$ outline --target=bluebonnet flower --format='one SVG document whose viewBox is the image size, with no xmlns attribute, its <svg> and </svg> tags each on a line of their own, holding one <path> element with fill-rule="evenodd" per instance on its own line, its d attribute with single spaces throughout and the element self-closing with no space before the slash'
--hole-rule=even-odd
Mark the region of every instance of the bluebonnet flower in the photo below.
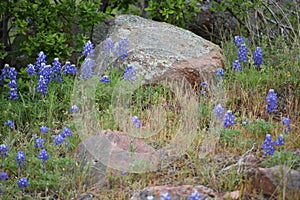
<svg viewBox="0 0 300 200">
<path fill-rule="evenodd" d="M 278 103 L 277 99 L 277 95 L 274 91 L 273 89 L 270 89 L 266 98 L 267 104 L 268 102 L 267 109 L 267 113 L 272 113 L 277 107 L 277 103 Z"/>
<path fill-rule="evenodd" d="M 126 171 L 122 171 L 121 174 L 122 175 L 126 175 L 128 173 Z"/>
<path fill-rule="evenodd" d="M 254 64 L 255 65 L 260 69 L 260 67 L 263 62 L 263 55 L 261 50 L 260 47 L 256 47 L 256 49 L 253 56 Z"/>
<path fill-rule="evenodd" d="M 36 57 L 35 67 L 36 65 L 36 70 L 40 71 L 40 69 L 42 65 L 43 62 L 45 66 L 47 62 L 46 60 L 46 56 L 42 50 L 38 55 L 37 59 Z"/>
<path fill-rule="evenodd" d="M 36 138 L 36 144 L 35 142 L 34 146 L 39 148 L 42 149 L 43 147 L 43 143 L 47 141 L 41 138 Z"/>
<path fill-rule="evenodd" d="M 13 78 L 8 84 L 9 88 L 10 86 L 9 96 L 10 94 L 9 99 L 12 100 L 17 100 L 18 98 L 18 92 L 17 94 L 18 86 L 18 85 L 15 78 L 15 81 Z"/>
<path fill-rule="evenodd" d="M 46 150 L 47 149 L 42 149 L 38 156 L 38 159 L 42 160 L 42 164 L 44 165 L 46 161 L 47 160 L 48 160 L 50 156 L 49 155 Z"/>
<path fill-rule="evenodd" d="M 214 114 L 217 115 L 218 118 L 222 118 L 224 114 L 225 110 L 221 105 L 222 104 L 217 104 L 219 105 L 215 106 L 214 110 Z"/>
<path fill-rule="evenodd" d="M 238 47 L 240 47 L 240 45 L 245 43 L 245 39 L 241 36 L 235 36 L 234 41 L 235 45 Z"/>
<path fill-rule="evenodd" d="M 14 122 L 10 120 L 7 121 L 3 124 L 8 125 L 9 125 L 10 129 L 13 129 L 14 127 Z"/>
<path fill-rule="evenodd" d="M 238 60 L 241 62 L 247 62 L 248 50 L 245 44 L 241 44 L 239 47 L 238 52 Z"/>
<path fill-rule="evenodd" d="M 236 71 L 242 71 L 242 67 L 239 61 L 240 60 L 236 60 L 232 63 L 233 67 L 233 70 Z"/>
<path fill-rule="evenodd" d="M 61 134 L 57 135 L 54 135 L 53 137 L 54 141 L 54 145 L 56 146 L 63 143 L 65 139 L 64 138 Z"/>
<path fill-rule="evenodd" d="M 91 41 L 89 41 L 85 44 L 84 49 L 82 53 L 84 55 L 89 56 L 93 56 L 94 54 L 94 46 Z"/>
<path fill-rule="evenodd" d="M 170 194 L 167 192 L 165 193 L 164 193 L 160 195 L 161 199 L 162 200 L 171 200 Z"/>
<path fill-rule="evenodd" d="M 207 86 L 207 82 L 203 81 L 203 83 L 202 81 L 200 85 L 203 87 Z"/>
<path fill-rule="evenodd" d="M 150 195 L 151 196 L 147 196 L 147 200 L 154 200 L 154 196 Z"/>
<path fill-rule="evenodd" d="M 38 82 L 37 91 L 42 94 L 47 94 L 47 91 L 48 85 L 51 79 L 52 74 L 51 67 L 50 65 L 45 65 L 45 63 L 41 63 L 38 73 Z"/>
<path fill-rule="evenodd" d="M 36 68 L 33 64 L 29 64 L 27 70 L 27 72 L 29 76 L 33 76 L 36 75 Z"/>
<path fill-rule="evenodd" d="M 77 105 L 73 105 L 72 107 L 71 105 L 70 112 L 71 113 L 77 113 L 79 111 L 79 107 L 78 109 Z"/>
<path fill-rule="evenodd" d="M 220 68 L 219 67 L 216 71 L 216 76 L 219 77 L 223 77 L 225 72 L 224 69 Z"/>
<path fill-rule="evenodd" d="M 48 79 L 43 77 L 44 76 L 39 76 L 38 84 L 37 89 L 38 92 L 42 94 L 47 94 L 48 82 L 49 82 Z"/>
<path fill-rule="evenodd" d="M 16 68 L 11 67 L 7 64 L 6 63 L 3 69 L 2 68 L 2 73 L 0 79 L 1 84 L 4 78 L 5 79 L 10 79 L 10 83 L 9 81 L 8 85 L 10 89 L 9 94 L 10 95 L 9 98 L 11 100 L 16 100 L 18 99 L 18 95 L 17 90 L 18 89 L 17 78 L 18 72 L 14 69 Z"/>
<path fill-rule="evenodd" d="M 70 129 L 65 127 L 64 128 L 61 134 L 61 135 L 63 138 L 72 136 L 72 133 Z"/>
<path fill-rule="evenodd" d="M 25 153 L 22 151 L 18 151 L 18 153 L 16 155 L 16 162 L 18 166 L 19 168 L 20 166 L 20 168 L 25 166 L 26 164 L 25 165 L 26 158 Z"/>
<path fill-rule="evenodd" d="M 0 147 L 0 156 L 8 156 L 8 148 L 6 144 L 1 144 Z"/>
<path fill-rule="evenodd" d="M 110 82 L 111 82 L 109 78 L 107 78 L 109 77 L 105 75 L 101 77 L 100 82 L 101 82 L 105 84 L 106 84 Z"/>
<path fill-rule="evenodd" d="M 4 193 L 3 192 L 1 188 L 0 190 L 0 194 Z"/>
<path fill-rule="evenodd" d="M 137 116 L 133 116 L 132 119 L 132 123 L 135 123 L 136 127 L 139 128 L 140 128 L 141 119 L 140 121 Z"/>
<path fill-rule="evenodd" d="M 56 79 L 59 83 L 60 82 L 62 81 L 61 77 L 61 73 L 62 67 L 61 63 L 58 58 L 55 58 L 53 62 L 52 63 L 51 74 L 51 78 L 52 80 Z"/>
<path fill-rule="evenodd" d="M 284 145 L 283 136 L 281 135 L 280 134 L 275 142 L 275 145 L 278 146 Z"/>
<path fill-rule="evenodd" d="M 75 65 L 70 63 L 68 60 L 65 64 L 64 69 L 64 74 L 67 75 L 76 75 L 77 71 L 77 69 Z"/>
<path fill-rule="evenodd" d="M 2 70 L 1 79 L 14 79 L 14 81 L 17 77 L 18 73 L 15 69 L 16 68 L 11 67 L 7 64 L 5 64 L 4 68 Z"/>
<path fill-rule="evenodd" d="M 5 172 L 1 172 L 0 174 L 0 178 L 2 181 L 7 180 L 9 179 L 7 178 L 9 178 L 7 173 Z"/>
<path fill-rule="evenodd" d="M 134 79 L 136 75 L 135 70 L 133 66 L 127 66 L 125 70 L 124 69 L 124 73 L 123 78 L 129 81 L 135 80 Z"/>
<path fill-rule="evenodd" d="M 128 55 L 128 39 L 126 38 L 121 39 L 118 43 L 116 48 L 117 48 L 115 53 L 116 53 L 117 58 L 119 58 L 123 59 L 127 57 Z"/>
<path fill-rule="evenodd" d="M 29 186 L 28 179 L 29 178 L 22 178 L 18 181 L 18 185 L 20 189 L 21 189 L 25 188 Z"/>
<path fill-rule="evenodd" d="M 103 53 L 109 55 L 109 54 L 114 52 L 114 43 L 112 39 L 111 38 L 107 38 L 103 43 Z"/>
<path fill-rule="evenodd" d="M 234 121 L 235 117 L 232 113 L 231 109 L 230 111 L 229 109 L 225 114 L 224 118 L 223 119 L 223 125 L 225 128 L 229 128 L 229 127 L 234 125 L 235 123 Z"/>
<path fill-rule="evenodd" d="M 272 141 L 272 136 L 270 134 L 266 134 L 266 137 L 262 146 L 262 148 L 265 152 L 264 151 L 264 155 L 273 155 L 275 151 L 274 144 L 275 146 L 275 142 Z"/>
<path fill-rule="evenodd" d="M 40 128 L 40 132 L 45 133 L 43 134 L 47 134 L 49 130 L 49 128 L 45 126 L 41 126 Z"/>
<path fill-rule="evenodd" d="M 202 197 L 200 193 L 196 190 L 188 197 L 188 200 L 200 200 Z"/>
<path fill-rule="evenodd" d="M 95 64 L 95 60 L 94 60 L 90 58 L 86 58 L 83 63 L 81 67 L 81 73 L 80 77 L 85 80 L 87 80 L 92 77 L 93 73 L 93 68 Z"/>
<path fill-rule="evenodd" d="M 291 130 L 290 123 L 290 119 L 285 117 L 283 117 L 282 120 L 283 123 L 286 127 L 286 129 L 284 129 L 285 134 L 286 133 Z"/>
<path fill-rule="evenodd" d="M 242 121 L 242 124 L 243 126 L 248 125 L 249 122 L 247 118 L 243 123 Z"/>
<path fill-rule="evenodd" d="M 200 94 L 203 96 L 205 96 L 207 88 L 207 84 L 204 80 L 202 83 L 201 81 L 200 87 L 201 85 L 201 89 Z"/>
</svg>

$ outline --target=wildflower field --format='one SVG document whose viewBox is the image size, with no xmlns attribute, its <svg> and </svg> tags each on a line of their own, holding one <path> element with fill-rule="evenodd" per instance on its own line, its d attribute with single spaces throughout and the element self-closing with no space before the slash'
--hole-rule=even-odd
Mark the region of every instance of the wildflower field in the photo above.
<svg viewBox="0 0 300 200">
<path fill-rule="evenodd" d="M 299 38 L 295 37 L 293 42 L 287 41 L 282 37 L 278 37 L 271 41 L 266 36 L 257 41 L 239 35 L 223 41 L 221 46 L 224 53 L 225 70 L 220 68 L 215 71 L 213 81 L 227 95 L 221 100 L 212 99 L 214 95 L 209 82 L 200 82 L 196 92 L 200 109 L 194 111 L 199 115 L 196 137 L 183 154 L 166 166 L 154 171 L 139 173 L 107 171 L 105 184 L 99 188 L 84 184 L 88 178 L 88 164 L 84 171 L 73 155 L 82 139 L 82 133 L 77 129 L 73 119 L 76 114 L 81 112 L 82 107 L 73 102 L 74 85 L 78 81 L 85 82 L 94 76 L 95 60 L 93 43 L 88 40 L 83 48 L 81 57 L 76 64 L 59 58 L 48 60 L 42 48 L 34 63 L 28 63 L 27 67 L 17 71 L 12 65 L 1 66 L 0 87 L 0 106 L 1 110 L 0 127 L 0 199 L 79 199 L 86 194 L 92 195 L 94 199 L 130 199 L 134 192 L 141 190 L 146 186 L 163 185 L 204 185 L 220 192 L 240 190 L 240 199 L 244 192 L 255 199 L 284 199 L 286 191 L 278 190 L 277 196 L 263 197 L 259 192 L 244 190 L 251 184 L 244 177 L 236 163 L 238 159 L 250 154 L 258 158 L 257 167 L 285 166 L 289 169 L 300 170 L 300 126 L 300 106 L 300 79 Z M 139 87 L 132 97 L 128 119 L 137 131 L 152 122 L 146 109 L 154 105 L 166 105 L 166 126 L 155 136 L 143 140 L 156 149 L 160 149 L 171 141 L 178 124 L 179 107 L 188 105 L 178 105 L 172 92 L 163 86 L 150 85 L 146 87 Z M 97 87 L 95 96 L 97 119 L 102 128 L 122 131 L 114 119 L 112 96 L 116 86 L 121 81 L 133 82 L 138 76 L 133 65 L 116 67 L 107 60 L 107 71 L 97 77 Z M 119 41 L 113 41 L 109 38 L 104 41 L 103 54 L 123 59 L 128 56 L 128 39 L 123 38 Z M 206 155 L 201 157 L 203 142 L 208 136 L 216 146 Z M 221 126 L 214 138 L 208 135 L 210 129 L 217 125 Z M 194 192 L 189 195 L 188 200 L 201 199 L 201 194 Z M 161 199 L 170 199 L 167 193 L 161 195 Z M 214 124 L 209 123 L 214 118 Z"/>
</svg>

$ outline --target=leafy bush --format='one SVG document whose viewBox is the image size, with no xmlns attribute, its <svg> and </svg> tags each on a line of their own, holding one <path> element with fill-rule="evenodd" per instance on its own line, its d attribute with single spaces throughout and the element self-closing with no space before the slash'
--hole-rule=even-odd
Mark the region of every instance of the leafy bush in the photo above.
<svg viewBox="0 0 300 200">
<path fill-rule="evenodd" d="M 184 26 L 185 22 L 191 19 L 196 13 L 200 11 L 196 5 L 201 1 L 195 0 L 186 1 L 184 0 L 179 0 L 175 1 L 171 0 L 150 0 L 149 3 L 149 7 L 145 9 L 148 13 L 150 18 L 155 20 L 162 21 L 177 25 L 178 26 Z"/>
<path fill-rule="evenodd" d="M 68 58 L 79 50 L 90 36 L 93 26 L 104 20 L 107 16 L 106 14 L 99 11 L 99 5 L 101 4 L 101 0 L 93 0 L 89 1 L 83 0 L 78 1 L 70 0 L 55 1 L 49 0 L 45 0 L 41 1 L 37 0 L 32 1 L 22 0 L 13 1 L 11 0 L 0 2 L 0 8 L 1 20 L 0 25 L 5 28 L 0 33 L 0 35 L 3 47 L 0 56 L 1 60 L 2 59 L 9 54 L 7 62 L 15 60 L 15 57 L 23 55 L 22 59 L 27 58 L 30 63 L 33 57 L 40 51 L 42 50 L 52 59 L 59 56 L 62 60 Z"/>
</svg>

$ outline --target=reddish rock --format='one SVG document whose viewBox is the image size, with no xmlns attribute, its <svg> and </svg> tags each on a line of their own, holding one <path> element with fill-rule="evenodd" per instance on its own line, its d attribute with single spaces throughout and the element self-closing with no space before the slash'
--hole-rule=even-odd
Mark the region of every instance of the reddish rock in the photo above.
<svg viewBox="0 0 300 200">
<path fill-rule="evenodd" d="M 82 169 L 89 166 L 89 176 L 86 183 L 92 185 L 98 184 L 102 185 L 105 181 L 105 176 L 108 169 L 113 171 L 113 173 L 119 174 L 125 171 L 139 171 L 143 172 L 143 170 L 147 171 L 146 169 L 147 165 L 150 165 L 150 162 L 153 162 L 153 166 L 157 165 L 158 159 L 153 148 L 146 143 L 139 139 L 133 138 L 123 132 L 117 131 L 105 130 L 107 131 L 102 131 L 98 134 L 84 140 L 79 144 L 74 156 L 77 162 Z M 139 166 L 138 160 L 141 161 L 145 160 L 146 167 L 145 165 Z M 132 166 L 135 161 L 137 162 L 136 166 Z M 137 166 L 137 169 L 132 168 Z M 133 151 L 130 149 L 133 148 Z"/>
<path fill-rule="evenodd" d="M 247 181 L 249 181 L 251 190 L 254 189 L 259 193 L 273 198 L 282 197 L 283 199 L 287 199 L 292 200 L 300 198 L 300 172 L 297 170 L 290 169 L 285 166 L 275 166 L 270 168 L 261 168 L 255 169 L 253 168 L 248 171 L 247 177 Z M 252 193 L 249 190 L 248 193 Z"/>
<path fill-rule="evenodd" d="M 214 199 L 218 200 L 227 199 L 238 199 L 239 195 L 239 192 L 237 191 L 225 193 L 220 193 L 216 192 L 209 188 L 202 185 L 194 186 L 190 185 L 172 186 L 167 186 L 163 185 L 165 186 L 153 186 L 144 188 L 142 191 L 136 193 L 132 196 L 131 200 L 147 200 L 151 199 L 155 200 L 159 200 L 161 199 L 160 195 L 168 193 L 170 197 L 170 199 L 174 200 L 178 200 L 187 199 L 190 195 L 191 197 L 192 193 L 197 192 L 201 195 L 201 199 L 207 199 L 205 200 Z"/>
</svg>

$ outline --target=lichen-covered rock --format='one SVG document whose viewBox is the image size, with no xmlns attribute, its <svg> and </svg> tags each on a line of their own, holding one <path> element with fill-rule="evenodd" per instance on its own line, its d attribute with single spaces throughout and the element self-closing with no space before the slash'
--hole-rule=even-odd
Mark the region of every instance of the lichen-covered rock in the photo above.
<svg viewBox="0 0 300 200">
<path fill-rule="evenodd" d="M 111 57 L 109 63 L 117 67 L 123 64 L 133 66 L 142 79 L 142 83 L 151 83 L 167 79 L 176 80 L 186 78 L 192 85 L 196 85 L 203 81 L 208 81 L 215 72 L 217 68 L 224 67 L 222 60 L 222 50 L 216 45 L 196 35 L 189 31 L 166 23 L 158 22 L 131 15 L 120 15 L 115 18 L 108 31 L 107 38 L 111 38 L 114 42 L 118 42 L 121 38 L 127 38 L 129 42 L 128 55 L 125 59 L 120 59 L 116 57 Z M 104 48 L 103 46 L 105 42 L 101 42 L 96 48 L 96 71 L 100 76 L 107 69 L 108 64 L 103 53 Z"/>
</svg>

